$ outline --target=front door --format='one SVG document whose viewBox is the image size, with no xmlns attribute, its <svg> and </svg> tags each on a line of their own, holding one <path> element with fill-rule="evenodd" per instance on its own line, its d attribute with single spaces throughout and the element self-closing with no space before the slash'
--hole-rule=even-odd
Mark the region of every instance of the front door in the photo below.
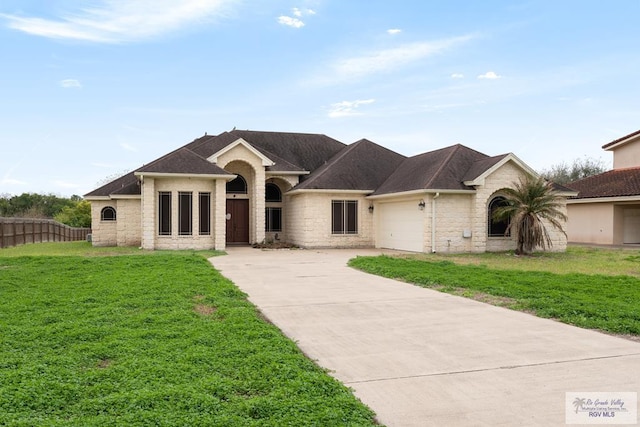
<svg viewBox="0 0 640 427">
<path fill-rule="evenodd" d="M 226 240 L 227 244 L 249 244 L 249 200 L 245 199 L 227 199 L 226 204 Z"/>
</svg>

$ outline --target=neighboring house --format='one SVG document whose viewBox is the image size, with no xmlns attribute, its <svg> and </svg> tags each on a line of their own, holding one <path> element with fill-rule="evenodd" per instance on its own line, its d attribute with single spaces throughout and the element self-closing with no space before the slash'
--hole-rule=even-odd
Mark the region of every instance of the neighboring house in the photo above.
<svg viewBox="0 0 640 427">
<path fill-rule="evenodd" d="M 567 231 L 569 241 L 579 243 L 587 243 L 615 245 L 624 244 L 640 244 L 640 130 L 603 145 L 604 150 L 613 152 L 613 170 L 567 184 L 568 187 L 578 192 L 578 196 L 571 198 L 567 201 L 568 216 Z"/>
<path fill-rule="evenodd" d="M 138 245 L 146 249 L 225 249 L 226 245 L 282 241 L 308 248 L 378 247 L 420 252 L 477 252 L 513 249 L 516 243 L 504 233 L 507 224 L 491 220 L 491 211 L 502 203 L 501 190 L 510 186 L 521 177 L 536 173 L 512 153 L 491 157 L 461 145 L 455 145 L 408 158 L 365 139 L 346 145 L 325 135 L 231 130 L 216 136 L 206 135 L 144 166 L 85 195 L 92 205 L 92 240 L 94 245 Z M 562 232 L 550 228 L 555 250 L 565 250 L 566 238 Z"/>
</svg>

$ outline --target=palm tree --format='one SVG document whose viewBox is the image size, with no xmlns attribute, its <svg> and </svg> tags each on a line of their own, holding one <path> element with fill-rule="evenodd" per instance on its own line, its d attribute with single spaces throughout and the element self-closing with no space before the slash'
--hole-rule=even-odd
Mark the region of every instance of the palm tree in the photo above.
<svg viewBox="0 0 640 427">
<path fill-rule="evenodd" d="M 505 188 L 502 192 L 506 200 L 505 204 L 495 209 L 493 216 L 494 220 L 501 221 L 509 221 L 505 234 L 515 235 L 517 240 L 516 255 L 530 255 L 536 247 L 540 247 L 544 250 L 552 246 L 552 242 L 544 222 L 545 221 L 566 235 L 560 221 L 566 221 L 568 217 L 564 214 L 562 201 L 557 192 L 553 189 L 552 184 L 541 177 L 528 177 L 513 184 L 513 188 Z"/>
</svg>

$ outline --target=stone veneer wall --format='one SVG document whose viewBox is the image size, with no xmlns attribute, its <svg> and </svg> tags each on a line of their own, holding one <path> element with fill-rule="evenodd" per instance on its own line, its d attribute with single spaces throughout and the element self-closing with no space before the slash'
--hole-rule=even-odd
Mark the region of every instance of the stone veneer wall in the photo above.
<svg viewBox="0 0 640 427">
<path fill-rule="evenodd" d="M 217 201 L 216 192 L 217 186 L 215 181 L 211 179 L 187 178 L 158 178 L 152 179 L 145 177 L 143 187 L 143 203 L 144 207 L 143 220 L 143 248 L 148 249 L 209 249 L 216 248 L 216 235 L 219 231 L 217 216 L 221 214 L 212 201 Z M 159 236 L 158 231 L 158 192 L 172 192 L 172 234 L 168 236 Z M 178 192 L 192 192 L 192 235 L 178 235 Z M 199 235 L 199 221 L 198 192 L 211 192 L 211 212 L 212 216 L 211 225 L 212 232 L 208 235 Z"/>
<path fill-rule="evenodd" d="M 141 201 L 140 197 L 135 199 L 117 199 L 117 246 L 141 246 Z"/>
<path fill-rule="evenodd" d="M 284 209 L 287 220 L 287 236 L 290 242 L 299 246 L 309 248 L 340 248 L 363 247 L 373 247 L 374 243 L 373 230 L 373 216 L 368 210 L 369 202 L 364 195 L 343 193 L 308 192 L 287 197 Z M 354 235 L 336 235 L 331 233 L 331 200 L 358 200 L 358 233 Z"/>
<path fill-rule="evenodd" d="M 117 221 L 120 219 L 116 201 L 114 200 L 91 200 L 92 232 L 92 246 L 117 246 Z M 109 206 L 110 206 L 116 209 L 116 221 L 101 221 L 101 212 L 103 208 Z"/>
<path fill-rule="evenodd" d="M 265 223 L 265 168 L 262 164 L 262 160 L 243 145 L 237 145 L 237 146 L 218 157 L 217 162 L 218 166 L 232 173 L 238 173 L 242 175 L 247 182 L 248 187 L 249 207 L 249 243 L 258 243 L 264 241 L 265 237 L 264 225 Z"/>
</svg>

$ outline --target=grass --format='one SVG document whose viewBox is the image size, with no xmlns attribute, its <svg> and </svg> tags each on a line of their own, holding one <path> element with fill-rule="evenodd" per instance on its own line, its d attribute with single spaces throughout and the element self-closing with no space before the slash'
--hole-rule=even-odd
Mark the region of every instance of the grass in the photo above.
<svg viewBox="0 0 640 427">
<path fill-rule="evenodd" d="M 539 252 L 527 257 L 519 257 L 510 252 L 455 254 L 429 254 L 417 255 L 418 259 L 445 261 L 449 261 L 459 264 L 484 265 L 490 268 L 526 271 L 544 271 L 558 274 L 573 273 L 615 275 L 627 275 L 640 277 L 640 251 L 636 250 L 580 246 L 569 246 L 566 252 Z"/>
<path fill-rule="evenodd" d="M 350 265 L 367 272 L 404 281 L 450 293 L 480 300 L 518 310 L 529 312 L 541 317 L 550 318 L 581 327 L 600 330 L 616 334 L 640 336 L 640 278 L 636 277 L 639 259 L 636 251 L 619 252 L 602 249 L 593 251 L 583 248 L 570 250 L 567 254 L 545 254 L 530 258 L 501 254 L 462 255 L 445 257 L 425 255 L 394 257 L 389 256 L 367 257 L 358 257 L 350 261 Z M 633 277 L 619 272 L 635 272 Z M 613 264 L 604 269 L 604 264 Z"/>
<path fill-rule="evenodd" d="M 376 425 L 373 412 L 357 400 L 349 390 L 308 359 L 274 326 L 263 320 L 257 310 L 235 286 L 216 272 L 201 254 L 187 252 L 150 254 L 136 249 L 93 250 L 85 244 L 37 245 L 0 250 L 0 425 L 19 426 L 211 425 L 220 426 L 311 426 Z M 49 255 L 35 257 L 38 248 Z"/>
</svg>

